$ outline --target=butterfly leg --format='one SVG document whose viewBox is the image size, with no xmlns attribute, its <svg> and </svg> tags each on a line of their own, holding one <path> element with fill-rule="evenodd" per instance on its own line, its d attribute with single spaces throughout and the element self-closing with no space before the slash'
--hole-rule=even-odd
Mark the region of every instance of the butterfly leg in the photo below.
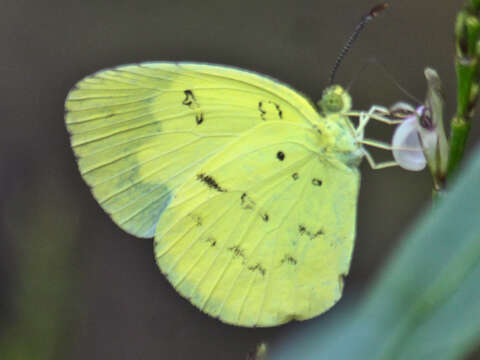
<svg viewBox="0 0 480 360">
<path fill-rule="evenodd" d="M 365 149 L 363 151 L 366 159 L 370 166 L 373 170 L 382 169 L 389 167 L 398 166 L 399 164 L 395 161 L 388 161 L 384 162 L 376 163 L 371 154 Z"/>
<path fill-rule="evenodd" d="M 384 107 L 383 106 L 373 105 L 369 110 L 367 113 L 369 118 L 381 122 L 385 123 L 389 125 L 395 125 L 403 122 L 403 119 L 392 119 L 387 116 L 391 116 L 391 111 Z"/>
<path fill-rule="evenodd" d="M 361 112 L 349 112 L 345 115 L 359 117 L 365 115 L 369 119 L 371 119 L 391 125 L 395 125 L 403 122 L 403 119 L 392 119 L 387 116 L 391 116 L 391 111 L 385 107 L 377 105 L 373 105 L 367 112 L 363 111 Z"/>
<path fill-rule="evenodd" d="M 384 142 L 376 140 L 364 139 L 360 140 L 357 141 L 361 144 L 370 146 L 375 147 L 378 149 L 386 150 L 391 151 L 395 150 L 404 151 L 423 151 L 422 148 L 401 147 L 397 146 L 393 146 Z"/>
<path fill-rule="evenodd" d="M 358 141 L 359 143 L 370 146 L 385 150 L 391 151 L 394 149 L 390 144 L 383 142 L 375 140 L 367 139 L 363 139 Z M 415 150 L 413 149 L 408 149 L 411 150 Z"/>
<path fill-rule="evenodd" d="M 389 125 L 394 125 L 402 123 L 404 119 L 391 119 L 387 117 L 391 113 L 387 108 L 377 105 L 373 105 L 367 112 L 361 111 L 363 112 L 349 112 L 345 114 L 345 115 L 359 118 L 359 122 L 356 131 L 356 135 L 360 138 L 364 137 L 363 136 L 364 129 L 370 120 L 374 120 L 385 123 Z"/>
<path fill-rule="evenodd" d="M 421 151 L 419 152 L 424 151 L 419 147 L 420 148 L 403 147 L 393 146 L 387 143 L 375 140 L 367 139 L 363 139 L 358 141 L 359 143 L 370 146 L 385 150 L 391 151 L 395 150 L 404 151 L 416 151 L 414 152 Z"/>
<path fill-rule="evenodd" d="M 370 146 L 390 151 L 394 150 L 411 151 L 417 151 L 421 152 L 423 150 L 420 148 L 412 148 L 404 147 L 406 148 L 394 147 L 389 144 L 379 141 L 367 139 L 363 139 L 358 141 L 361 143 Z M 364 148 L 363 150 L 365 157 L 372 169 L 381 169 L 385 168 L 400 165 L 395 161 L 390 161 L 378 163 L 375 162 L 371 154 Z"/>
</svg>

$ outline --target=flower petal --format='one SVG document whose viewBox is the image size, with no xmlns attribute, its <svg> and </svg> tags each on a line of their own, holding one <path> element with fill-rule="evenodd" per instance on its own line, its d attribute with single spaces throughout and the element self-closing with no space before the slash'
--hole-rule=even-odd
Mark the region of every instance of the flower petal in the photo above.
<svg viewBox="0 0 480 360">
<path fill-rule="evenodd" d="M 394 158 L 401 167 L 407 170 L 415 171 L 419 171 L 424 169 L 426 165 L 426 161 L 419 138 L 418 127 L 418 117 L 414 115 L 407 118 L 396 128 L 392 140 L 392 147 L 394 148 L 392 151 Z M 406 148 L 411 149 L 419 149 L 417 150 L 401 150 Z"/>
</svg>

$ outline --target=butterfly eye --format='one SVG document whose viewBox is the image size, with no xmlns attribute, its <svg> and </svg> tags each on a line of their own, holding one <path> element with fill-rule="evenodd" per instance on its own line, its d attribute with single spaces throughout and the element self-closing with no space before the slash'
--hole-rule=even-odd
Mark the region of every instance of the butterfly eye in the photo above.
<svg viewBox="0 0 480 360">
<path fill-rule="evenodd" d="M 417 115 L 412 115 L 404 120 L 395 130 L 392 140 L 392 146 L 394 149 L 392 152 L 394 158 L 401 167 L 407 170 L 414 171 L 419 171 L 425 168 L 426 164 L 426 160 L 422 148 L 419 137 L 418 128 L 419 127 Z M 411 150 L 404 150 L 406 149 L 413 149 Z"/>
<path fill-rule="evenodd" d="M 351 99 L 349 95 L 342 87 L 337 85 L 333 85 L 325 89 L 323 93 L 322 97 L 318 104 L 322 110 L 326 113 L 333 113 L 344 112 L 350 110 L 351 104 Z"/>
</svg>

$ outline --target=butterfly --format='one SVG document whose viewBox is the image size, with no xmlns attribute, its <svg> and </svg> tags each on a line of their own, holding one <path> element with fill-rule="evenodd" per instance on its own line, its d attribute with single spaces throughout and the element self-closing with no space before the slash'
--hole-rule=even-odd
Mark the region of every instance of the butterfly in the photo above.
<svg viewBox="0 0 480 360">
<path fill-rule="evenodd" d="M 356 210 L 360 180 L 359 165 L 364 156 L 373 167 L 386 167 L 396 163 L 376 164 L 363 145 L 376 145 L 363 138 L 364 128 L 369 119 L 392 122 L 375 107 L 369 112 L 351 112 L 351 97 L 341 86 L 334 85 L 327 88 L 317 105 L 300 93 L 272 78 L 232 67 L 198 63 L 149 62 L 120 66 L 98 72 L 81 80 L 68 94 L 65 105 L 67 127 L 80 172 L 99 204 L 124 231 L 141 238 L 154 238 L 154 252 L 159 268 L 176 290 L 202 311 L 229 324 L 265 327 L 315 317 L 332 307 L 341 297 L 344 277 L 348 274 L 354 245 Z M 359 117 L 359 125 L 355 127 L 348 116 Z"/>
</svg>

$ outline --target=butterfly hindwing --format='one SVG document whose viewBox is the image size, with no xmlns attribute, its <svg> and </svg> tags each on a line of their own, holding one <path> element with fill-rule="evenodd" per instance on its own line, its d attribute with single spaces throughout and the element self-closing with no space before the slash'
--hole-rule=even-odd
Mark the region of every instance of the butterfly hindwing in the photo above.
<svg viewBox="0 0 480 360">
<path fill-rule="evenodd" d="M 355 230 L 355 216 L 359 179 L 358 169 L 325 158 L 322 154 L 322 145 L 316 132 L 310 127 L 299 124 L 272 121 L 256 126 L 233 141 L 199 167 L 176 192 L 158 224 L 155 237 L 155 250 L 158 264 L 175 288 L 201 310 L 226 322 L 246 326 L 274 326 L 294 319 L 307 319 L 322 313 L 332 306 L 341 296 L 344 275 L 348 273 Z"/>
<path fill-rule="evenodd" d="M 90 186 L 96 199 L 119 226 L 130 233 L 142 237 L 152 237 L 157 223 L 161 215 L 171 202 L 177 188 L 190 178 L 201 165 L 227 145 L 253 127 L 268 121 L 277 121 L 307 124 L 319 116 L 308 100 L 285 85 L 254 73 L 229 67 L 190 63 L 153 62 L 118 67 L 98 72 L 80 81 L 70 92 L 66 101 L 66 122 L 82 176 Z"/>
</svg>

